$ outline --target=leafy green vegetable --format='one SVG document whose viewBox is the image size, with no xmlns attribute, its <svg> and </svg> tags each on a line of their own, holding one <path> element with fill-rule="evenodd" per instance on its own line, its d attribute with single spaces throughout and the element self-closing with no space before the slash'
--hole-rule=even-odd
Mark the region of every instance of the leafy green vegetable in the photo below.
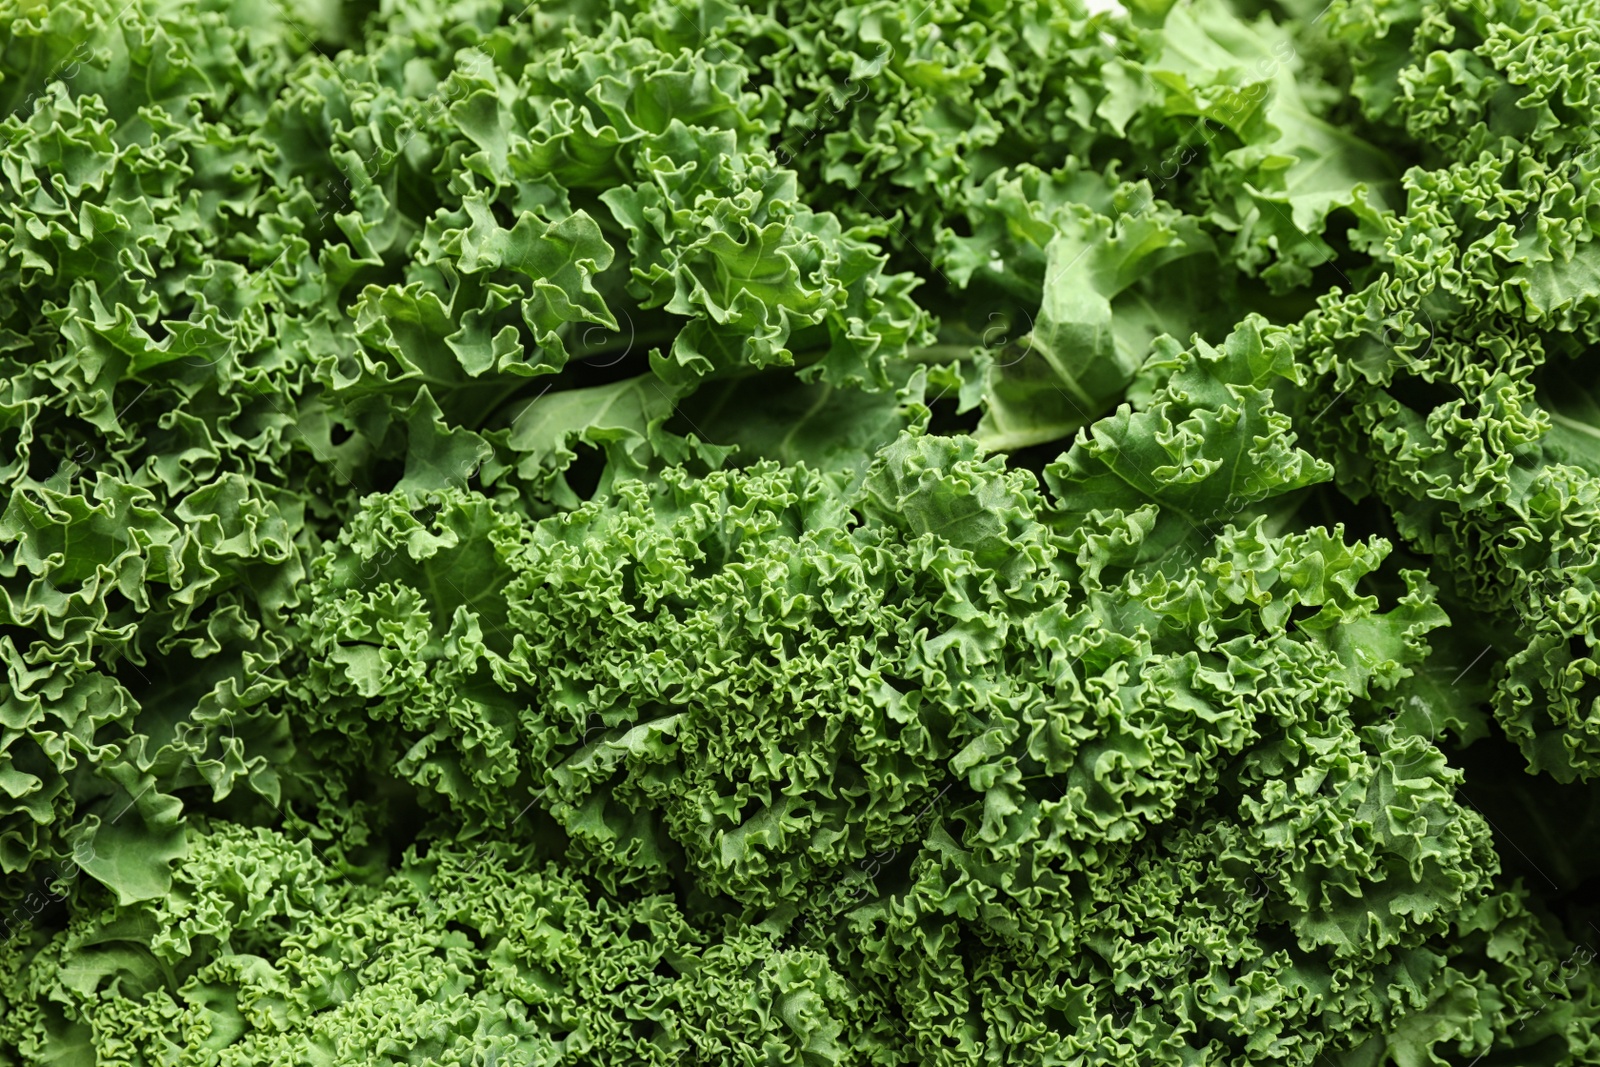
<svg viewBox="0 0 1600 1067">
<path fill-rule="evenodd" d="M 1581 1065 L 1600 1061 L 1594 907 L 1600 477 L 1594 111 L 1589 84 L 1600 5 L 1519 0 L 1144 0 L 1128 3 L 648 0 L 615 3 L 26 1 L 0 13 L 0 1067 L 309 1064 L 942 1064 Z"/>
<path fill-rule="evenodd" d="M 1365 4 L 1339 4 L 1329 20 L 1357 57 L 1355 90 L 1372 117 L 1403 127 L 1418 143 L 1422 163 L 1405 176 L 1406 215 L 1386 220 L 1377 255 L 1383 274 L 1366 287 L 1329 295 L 1292 332 L 1299 359 L 1320 375 L 1302 400 L 1307 431 L 1334 461 L 1346 495 L 1374 495 L 1390 509 L 1397 532 L 1430 558 L 1436 577 L 1468 611 L 1488 613 L 1499 621 L 1493 702 L 1500 729 L 1521 747 L 1531 767 L 1567 782 L 1600 772 L 1596 669 L 1595 528 L 1600 469 L 1591 359 L 1596 294 L 1593 269 L 1594 135 L 1577 98 L 1551 99 L 1574 56 L 1566 42 L 1596 26 L 1593 5 L 1464 7 L 1448 41 L 1436 40 L 1446 5 L 1418 5 L 1411 16 Z"/>
</svg>

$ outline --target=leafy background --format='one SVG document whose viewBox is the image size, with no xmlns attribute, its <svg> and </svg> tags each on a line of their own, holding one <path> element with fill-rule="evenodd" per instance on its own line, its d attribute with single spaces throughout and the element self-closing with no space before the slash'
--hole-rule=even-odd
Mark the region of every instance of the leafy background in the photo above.
<svg viewBox="0 0 1600 1067">
<path fill-rule="evenodd" d="M 1600 1056 L 1595 976 L 1596 554 L 1600 412 L 1592 394 L 1596 5 L 1503 0 L 1143 1 L 1116 12 L 1067 3 L 512 3 L 69 0 L 0 11 L 0 542 L 0 1064 L 440 1063 L 445 1064 L 1589 1064 Z"/>
</svg>

